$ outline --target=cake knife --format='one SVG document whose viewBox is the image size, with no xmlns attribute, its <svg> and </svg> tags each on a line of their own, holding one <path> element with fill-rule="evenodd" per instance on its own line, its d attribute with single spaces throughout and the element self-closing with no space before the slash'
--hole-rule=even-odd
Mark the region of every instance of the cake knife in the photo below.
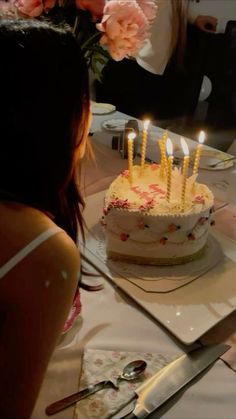
<svg viewBox="0 0 236 419">
<path fill-rule="evenodd" d="M 134 410 L 121 418 L 119 419 L 141 419 L 146 417 L 164 403 L 203 371 L 215 361 L 231 347 L 229 345 L 221 343 L 222 344 L 209 345 L 194 350 L 178 358 L 159 371 L 135 390 L 135 396 L 137 400 Z"/>
</svg>

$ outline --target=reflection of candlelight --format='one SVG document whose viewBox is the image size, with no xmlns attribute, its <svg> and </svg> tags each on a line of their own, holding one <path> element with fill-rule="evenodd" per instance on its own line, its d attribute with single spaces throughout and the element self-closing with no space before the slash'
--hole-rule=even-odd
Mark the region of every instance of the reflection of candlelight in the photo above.
<svg viewBox="0 0 236 419">
<path fill-rule="evenodd" d="M 173 157 L 173 146 L 171 141 L 170 138 L 167 138 L 166 143 L 166 148 L 168 156 L 167 162 L 168 162 L 167 181 L 167 201 L 170 202 L 171 189 L 172 175 Z"/>
<path fill-rule="evenodd" d="M 205 133 L 204 131 L 200 131 L 198 142 L 198 144 L 196 150 L 194 162 L 193 173 L 193 175 L 196 175 L 198 171 L 200 159 L 201 151 L 202 151 L 203 143 L 205 139 Z"/>
<path fill-rule="evenodd" d="M 137 135 L 133 132 L 130 132 L 128 135 L 128 161 L 129 179 L 130 183 L 132 183 L 133 179 L 133 141 L 136 136 Z"/>
<path fill-rule="evenodd" d="M 142 138 L 141 147 L 141 169 L 143 169 L 145 163 L 146 147 L 147 143 L 148 129 L 150 122 L 149 120 L 145 120 L 143 124 Z"/>
<path fill-rule="evenodd" d="M 181 136 L 180 140 L 184 155 L 183 165 L 182 170 L 183 181 L 181 197 L 181 209 L 184 210 L 185 208 L 186 189 L 187 178 L 189 163 L 189 151 L 188 146 L 185 140 Z"/>
</svg>

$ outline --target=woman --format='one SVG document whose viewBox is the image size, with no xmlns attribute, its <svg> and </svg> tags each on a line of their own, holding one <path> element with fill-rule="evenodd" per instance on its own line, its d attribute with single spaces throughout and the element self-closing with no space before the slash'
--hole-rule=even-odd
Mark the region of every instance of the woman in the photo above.
<svg viewBox="0 0 236 419">
<path fill-rule="evenodd" d="M 90 119 L 87 67 L 76 41 L 71 32 L 66 28 L 54 27 L 45 22 L 30 20 L 0 20 L 1 83 L 1 101 L 0 124 L 1 128 L 0 153 L 0 263 L 1 267 L 0 276 L 0 417 L 9 418 L 26 418 L 31 415 L 49 359 L 61 333 L 76 291 L 80 269 L 80 257 L 76 244 L 78 225 L 83 233 L 82 212 L 83 202 L 78 189 L 76 176 L 77 162 L 85 152 Z"/>
<path fill-rule="evenodd" d="M 148 113 L 152 119 L 166 118 L 177 115 L 181 107 L 180 103 L 181 99 L 175 94 L 179 81 L 184 78 L 183 67 L 183 57 L 185 48 L 187 19 L 187 10 L 188 4 L 186 0 L 155 0 L 158 7 L 156 17 L 150 29 L 150 37 L 139 52 L 135 59 L 125 59 L 119 63 L 111 61 L 104 67 L 102 82 L 96 84 L 97 101 L 113 103 L 121 111 L 130 115 L 141 118 Z"/>
</svg>

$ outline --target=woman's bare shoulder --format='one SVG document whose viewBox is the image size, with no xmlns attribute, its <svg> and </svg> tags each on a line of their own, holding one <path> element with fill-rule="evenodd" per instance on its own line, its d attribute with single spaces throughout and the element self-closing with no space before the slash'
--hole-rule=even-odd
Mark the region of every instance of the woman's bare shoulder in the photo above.
<svg viewBox="0 0 236 419">
<path fill-rule="evenodd" d="M 10 282 L 17 276 L 17 281 L 21 281 L 20 283 L 26 279 L 30 281 L 34 278 L 34 282 L 44 281 L 47 285 L 50 277 L 50 283 L 57 280 L 58 276 L 75 277 L 80 269 L 80 260 L 79 251 L 73 240 L 68 236 L 64 230 L 60 230 L 39 245 L 12 269 L 7 275 Z M 32 208 L 18 206 L 2 209 L 0 205 L 0 215 L 4 215 L 4 223 L 0 221 L 0 244 L 4 249 L 0 257 L 0 265 L 2 266 L 15 255 L 44 232 L 57 226 L 46 214 Z"/>
</svg>

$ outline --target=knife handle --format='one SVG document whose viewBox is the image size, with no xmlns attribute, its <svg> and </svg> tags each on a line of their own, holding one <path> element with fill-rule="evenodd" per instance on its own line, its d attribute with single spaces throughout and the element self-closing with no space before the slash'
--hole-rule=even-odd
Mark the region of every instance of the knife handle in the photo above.
<svg viewBox="0 0 236 419">
<path fill-rule="evenodd" d="M 51 404 L 47 407 L 45 411 L 48 416 L 55 414 L 64 409 L 94 393 L 100 390 L 107 388 L 116 388 L 112 381 L 108 380 L 106 380 L 93 385 L 91 385 L 87 388 L 79 391 L 70 395 Z"/>
</svg>

